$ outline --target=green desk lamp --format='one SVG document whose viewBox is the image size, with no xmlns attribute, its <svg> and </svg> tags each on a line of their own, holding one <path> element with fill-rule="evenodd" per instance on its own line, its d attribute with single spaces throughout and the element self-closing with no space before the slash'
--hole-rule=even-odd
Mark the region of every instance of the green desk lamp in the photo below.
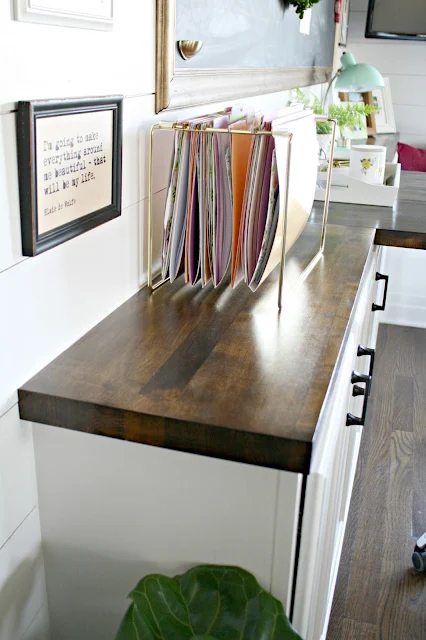
<svg viewBox="0 0 426 640">
<path fill-rule="evenodd" d="M 328 94 L 335 79 L 337 78 L 336 85 L 336 89 L 340 91 L 348 91 L 360 93 L 370 91 L 374 89 L 380 89 L 384 88 L 384 79 L 378 70 L 374 67 L 368 64 L 363 63 L 357 64 L 354 57 L 351 53 L 343 53 L 341 57 L 341 67 L 331 79 L 324 98 L 323 106 L 326 105 Z"/>
</svg>

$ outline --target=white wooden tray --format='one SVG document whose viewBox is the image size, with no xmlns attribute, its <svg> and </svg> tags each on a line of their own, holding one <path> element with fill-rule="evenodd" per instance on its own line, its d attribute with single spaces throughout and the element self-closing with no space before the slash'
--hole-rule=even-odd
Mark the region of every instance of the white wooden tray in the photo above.
<svg viewBox="0 0 426 640">
<path fill-rule="evenodd" d="M 371 185 L 356 179 L 349 176 L 349 167 L 337 168 L 333 169 L 331 186 L 330 201 L 337 202 L 392 207 L 396 200 L 400 183 L 401 167 L 400 163 L 387 163 L 385 171 L 385 185 Z M 318 172 L 317 179 L 317 186 L 315 194 L 315 200 L 324 201 L 326 191 L 325 189 L 327 172 Z"/>
</svg>

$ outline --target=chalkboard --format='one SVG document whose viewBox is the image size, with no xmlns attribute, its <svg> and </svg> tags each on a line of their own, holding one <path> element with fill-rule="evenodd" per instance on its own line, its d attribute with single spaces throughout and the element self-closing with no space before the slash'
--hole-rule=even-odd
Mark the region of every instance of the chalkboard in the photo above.
<svg viewBox="0 0 426 640">
<path fill-rule="evenodd" d="M 334 5 L 336 0 L 322 0 L 311 9 L 309 35 L 300 32 L 300 19 L 293 6 L 284 11 L 280 0 L 157 0 L 157 69 L 156 110 L 219 101 L 230 98 L 272 92 L 325 81 L 330 77 L 333 61 L 335 38 Z M 202 41 L 202 48 L 195 56 L 185 61 L 179 54 L 178 41 Z"/>
<path fill-rule="evenodd" d="M 197 0 L 177 0 L 176 11 L 176 40 L 203 40 L 203 47 L 197 55 L 188 62 L 176 55 L 176 68 L 219 68 L 300 67 L 331 66 L 333 61 L 334 43 L 334 0 L 322 0 L 312 8 L 310 34 L 306 35 L 300 33 L 300 19 L 292 6 L 284 12 L 278 0 L 213 0 L 209 2 Z"/>
</svg>

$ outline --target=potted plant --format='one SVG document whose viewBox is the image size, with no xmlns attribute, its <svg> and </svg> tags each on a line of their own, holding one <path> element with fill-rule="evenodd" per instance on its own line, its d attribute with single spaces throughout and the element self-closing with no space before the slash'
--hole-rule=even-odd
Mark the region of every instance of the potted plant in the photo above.
<svg viewBox="0 0 426 640">
<path fill-rule="evenodd" d="M 289 103 L 290 105 L 293 101 L 303 103 L 305 107 L 312 109 L 316 115 L 325 115 L 324 109 L 318 97 L 311 94 L 310 98 L 306 93 L 299 88 L 297 88 L 292 91 L 292 99 Z M 326 157 L 326 152 L 330 146 L 331 140 L 332 125 L 328 122 L 317 122 L 316 127 L 318 143 L 320 148 L 320 152 Z"/>
<path fill-rule="evenodd" d="M 290 623 L 284 612 L 282 604 L 271 595 L 262 589 L 252 574 L 237 567 L 206 565 L 192 568 L 182 575 L 171 578 L 161 575 L 149 575 L 142 579 L 130 594 L 132 602 L 127 611 L 116 635 L 116 640 L 256 640 L 302 640 Z"/>
<path fill-rule="evenodd" d="M 379 110 L 379 108 L 373 105 L 357 103 L 343 103 L 338 105 L 334 104 L 330 105 L 329 110 L 329 116 L 335 120 L 340 133 L 340 146 L 347 146 L 347 141 L 346 130 L 361 126 L 365 121 L 365 117 Z"/>
<path fill-rule="evenodd" d="M 348 129 L 353 129 L 360 126 L 364 123 L 367 116 L 380 110 L 372 104 L 347 103 L 329 105 L 328 116 L 336 121 L 340 134 L 339 146 L 347 146 L 348 140 L 346 134 Z M 320 100 L 316 96 L 308 97 L 301 89 L 297 88 L 292 91 L 292 100 L 289 104 L 294 101 L 303 103 L 305 107 L 313 110 L 316 115 L 321 115 L 326 114 Z M 317 135 L 320 148 L 324 153 L 330 144 L 331 133 L 332 127 L 330 122 L 317 122 Z"/>
<path fill-rule="evenodd" d="M 329 122 L 317 122 L 316 128 L 317 134 L 317 138 L 320 150 L 320 156 L 327 158 L 327 152 L 330 148 L 331 142 L 332 124 Z"/>
</svg>

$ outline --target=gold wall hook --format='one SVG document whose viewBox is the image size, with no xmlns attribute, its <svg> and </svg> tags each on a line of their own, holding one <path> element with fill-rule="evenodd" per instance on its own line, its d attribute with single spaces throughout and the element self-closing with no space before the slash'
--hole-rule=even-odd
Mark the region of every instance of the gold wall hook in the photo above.
<svg viewBox="0 0 426 640">
<path fill-rule="evenodd" d="M 188 60 L 198 54 L 201 49 L 203 45 L 203 41 L 181 40 L 177 42 L 178 50 L 181 56 L 184 60 Z"/>
</svg>

